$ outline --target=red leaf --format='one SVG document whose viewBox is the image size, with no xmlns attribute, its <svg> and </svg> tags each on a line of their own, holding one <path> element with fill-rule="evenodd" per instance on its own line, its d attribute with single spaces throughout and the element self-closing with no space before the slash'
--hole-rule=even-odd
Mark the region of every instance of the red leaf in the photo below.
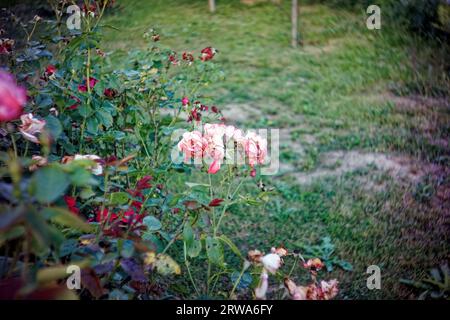
<svg viewBox="0 0 450 320">
<path fill-rule="evenodd" d="M 224 200 L 222 199 L 216 198 L 212 200 L 209 204 L 210 207 L 216 207 L 220 205 L 222 201 L 223 202 Z"/>
</svg>

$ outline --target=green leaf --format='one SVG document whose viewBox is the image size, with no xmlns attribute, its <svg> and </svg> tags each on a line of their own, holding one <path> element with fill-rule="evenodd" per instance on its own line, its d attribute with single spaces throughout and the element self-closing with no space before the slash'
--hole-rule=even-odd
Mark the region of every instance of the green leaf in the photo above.
<svg viewBox="0 0 450 320">
<path fill-rule="evenodd" d="M 78 241 L 74 239 L 68 239 L 61 244 L 59 251 L 59 257 L 63 257 L 71 255 L 77 248 L 78 244 Z"/>
<path fill-rule="evenodd" d="M 97 184 L 97 181 L 92 177 L 92 173 L 84 168 L 83 167 L 79 167 L 74 169 L 74 171 L 70 173 L 70 180 L 73 185 L 81 187 L 84 187 Z"/>
<path fill-rule="evenodd" d="M 50 95 L 46 94 L 40 94 L 36 96 L 35 100 L 36 104 L 39 108 L 43 109 L 52 105 L 53 103 L 52 97 Z"/>
<path fill-rule="evenodd" d="M 239 249 L 237 247 L 232 241 L 232 240 L 227 237 L 228 236 L 222 235 L 217 238 L 219 239 L 227 245 L 228 245 L 233 252 L 239 257 L 244 260 L 244 258 L 241 253 Z"/>
<path fill-rule="evenodd" d="M 143 219 L 143 223 L 147 226 L 148 231 L 156 231 L 160 229 L 161 229 L 161 223 L 156 217 L 152 216 L 147 216 Z"/>
<path fill-rule="evenodd" d="M 69 179 L 67 175 L 60 167 L 52 166 L 47 166 L 42 168 L 35 172 L 33 176 L 33 180 L 34 192 L 37 200 L 42 203 L 50 203 L 54 201 L 64 194 L 66 190 L 69 185 Z"/>
<path fill-rule="evenodd" d="M 121 205 L 125 204 L 129 201 L 129 197 L 128 193 L 124 192 L 116 192 L 111 194 L 110 203 L 112 205 Z"/>
<path fill-rule="evenodd" d="M 190 188 L 199 187 L 197 186 L 206 187 L 210 187 L 210 185 L 209 184 L 193 183 L 189 182 L 185 182 L 186 185 Z"/>
<path fill-rule="evenodd" d="M 213 238 L 209 236 L 205 239 L 207 255 L 210 262 L 217 265 L 222 265 L 224 261 L 223 249 L 221 243 L 217 238 Z"/>
<path fill-rule="evenodd" d="M 96 116 L 99 121 L 107 128 L 113 125 L 113 119 L 111 115 L 107 110 L 101 109 L 96 112 Z"/>
<path fill-rule="evenodd" d="M 187 254 L 192 258 L 193 258 L 197 257 L 200 253 L 202 248 L 201 241 L 196 239 L 192 228 L 190 224 L 191 223 L 186 223 L 184 227 L 183 234 L 183 239 L 186 243 Z"/>
<path fill-rule="evenodd" d="M 170 195 L 170 200 L 168 201 L 168 205 L 169 207 L 173 207 L 177 205 L 179 200 L 181 199 L 181 195 Z"/>
<path fill-rule="evenodd" d="M 142 234 L 142 239 L 151 243 L 149 244 L 152 248 L 154 250 L 157 252 L 161 252 L 163 251 L 165 247 L 163 243 L 157 235 L 153 233 L 147 232 L 146 232 Z"/>
<path fill-rule="evenodd" d="M 347 271 L 353 271 L 353 267 L 352 264 L 344 260 L 339 260 L 337 264 L 344 270 Z"/>
<path fill-rule="evenodd" d="M 89 117 L 92 111 L 92 110 L 88 105 L 84 104 L 83 104 L 79 106 L 78 106 L 77 110 L 78 112 L 81 116 L 86 118 Z"/>
<path fill-rule="evenodd" d="M 188 247 L 187 245 L 187 255 L 188 253 L 189 257 L 194 258 L 198 256 L 201 252 L 202 248 L 202 244 L 200 240 L 194 239 Z"/>
<path fill-rule="evenodd" d="M 95 134 L 98 132 L 99 125 L 98 121 L 96 117 L 89 117 L 87 121 L 87 128 L 88 132 Z"/>
<path fill-rule="evenodd" d="M 21 219 L 26 212 L 26 209 L 23 207 L 19 207 L 15 208 L 5 207 L 1 206 L 0 209 L 1 212 L 0 217 L 0 231 L 3 232 L 14 225 L 17 222 Z"/>
<path fill-rule="evenodd" d="M 24 227 L 19 225 L 20 226 L 15 226 L 9 230 L 5 232 L 0 233 L 0 247 L 7 241 L 20 237 L 25 233 L 25 229 Z"/>
<path fill-rule="evenodd" d="M 192 228 L 189 222 L 185 223 L 183 231 L 183 239 L 186 243 L 188 246 L 194 239 L 194 233 Z"/>
<path fill-rule="evenodd" d="M 59 119 L 52 115 L 48 115 L 45 119 L 46 123 L 46 128 L 49 132 L 51 136 L 52 136 L 54 140 L 57 140 L 61 134 L 63 130 L 61 123 Z"/>
<path fill-rule="evenodd" d="M 55 207 L 47 207 L 43 211 L 49 218 L 52 222 L 68 227 L 74 228 L 74 229 L 86 232 L 93 232 L 93 227 L 84 221 L 79 217 L 73 213 L 63 208 Z"/>
<path fill-rule="evenodd" d="M 121 251 L 120 249 L 121 256 L 125 258 L 131 258 L 134 252 L 134 242 L 130 240 L 124 240 L 121 245 Z"/>
<path fill-rule="evenodd" d="M 63 241 L 63 237 L 58 230 L 55 229 L 50 226 L 45 219 L 45 214 L 38 213 L 33 210 L 31 210 L 26 213 L 26 221 L 32 232 L 33 236 L 37 243 L 40 249 L 49 248 L 52 243 L 58 243 L 58 247 Z"/>
</svg>

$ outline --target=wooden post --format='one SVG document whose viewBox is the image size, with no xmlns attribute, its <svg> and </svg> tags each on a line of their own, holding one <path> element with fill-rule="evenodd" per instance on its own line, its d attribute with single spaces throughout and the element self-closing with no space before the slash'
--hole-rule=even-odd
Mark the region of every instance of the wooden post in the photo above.
<svg viewBox="0 0 450 320">
<path fill-rule="evenodd" d="M 291 43 L 292 47 L 296 48 L 297 47 L 299 42 L 298 35 L 298 11 L 299 13 L 298 6 L 298 0 L 292 0 L 291 15 L 292 28 L 291 29 L 291 37 L 292 35 Z"/>
<path fill-rule="evenodd" d="M 215 0 L 208 0 L 209 4 L 209 9 L 211 13 L 214 13 L 215 11 Z"/>
</svg>

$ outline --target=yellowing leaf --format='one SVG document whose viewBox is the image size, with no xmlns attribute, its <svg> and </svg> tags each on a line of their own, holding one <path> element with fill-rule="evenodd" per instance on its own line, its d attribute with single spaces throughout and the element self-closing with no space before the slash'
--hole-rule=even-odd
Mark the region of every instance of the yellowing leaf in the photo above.
<svg viewBox="0 0 450 320">
<path fill-rule="evenodd" d="M 144 254 L 144 264 L 148 266 L 152 265 L 154 264 L 156 260 L 156 256 L 155 252 L 148 252 Z"/>
<path fill-rule="evenodd" d="M 181 269 L 177 262 L 173 260 L 170 256 L 163 254 L 159 254 L 156 261 L 154 265 L 159 273 L 163 275 L 167 275 L 174 274 L 178 275 L 181 274 Z"/>
</svg>

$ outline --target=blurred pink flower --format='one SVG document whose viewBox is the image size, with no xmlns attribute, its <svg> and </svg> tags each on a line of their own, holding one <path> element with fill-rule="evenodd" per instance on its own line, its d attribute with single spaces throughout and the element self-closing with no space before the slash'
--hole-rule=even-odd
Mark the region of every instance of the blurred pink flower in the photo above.
<svg viewBox="0 0 450 320">
<path fill-rule="evenodd" d="M 17 85 L 12 75 L 6 72 L 0 71 L 0 122 L 11 121 L 17 119 L 21 115 L 23 110 L 23 106 L 26 102 L 27 98 L 25 89 Z"/>
<path fill-rule="evenodd" d="M 34 118 L 33 114 L 32 113 L 28 113 L 21 116 L 20 118 L 22 122 L 23 123 L 19 126 L 19 130 L 25 139 L 38 144 L 40 143 L 37 134 L 41 133 L 44 128 L 46 124 L 46 120 L 41 120 Z"/>
</svg>

